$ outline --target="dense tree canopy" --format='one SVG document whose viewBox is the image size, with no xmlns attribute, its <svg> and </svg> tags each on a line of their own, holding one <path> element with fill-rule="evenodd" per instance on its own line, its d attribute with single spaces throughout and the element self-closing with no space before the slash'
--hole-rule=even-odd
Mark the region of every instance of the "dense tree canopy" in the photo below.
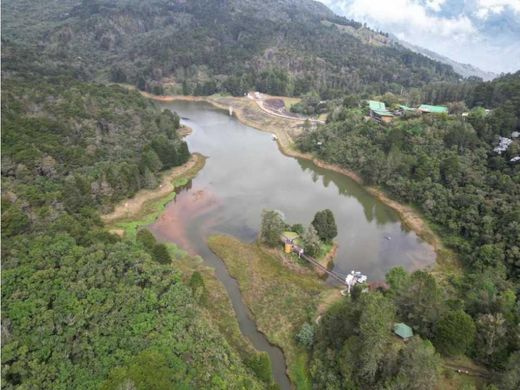
<svg viewBox="0 0 520 390">
<path fill-rule="evenodd" d="M 136 85 L 140 89 L 159 94 L 164 92 L 163 81 L 172 82 L 176 93 L 207 95 L 223 91 L 239 96 L 252 89 L 277 95 L 299 95 L 312 92 L 326 98 L 341 95 L 343 90 L 383 92 L 390 88 L 397 92 L 403 87 L 417 87 L 433 81 L 456 81 L 459 77 L 450 67 L 413 52 L 389 40 L 386 35 L 370 30 L 359 23 L 339 17 L 321 4 L 310 0 L 226 1 L 195 0 L 184 2 L 157 0 L 142 2 L 125 0 L 61 1 L 59 5 L 46 1 L 5 1 L 3 12 L 3 38 L 27 45 L 39 45 L 42 56 L 51 62 L 69 64 L 86 78 Z"/>
<path fill-rule="evenodd" d="M 400 201 L 416 205 L 431 223 L 447 245 L 456 250 L 463 263 L 464 274 L 452 277 L 441 286 L 432 273 L 418 271 L 410 275 L 398 268 L 389 273 L 387 281 L 391 289 L 384 294 L 392 298 L 398 317 L 423 338 L 430 339 L 439 351 L 447 355 L 465 353 L 496 369 L 505 369 L 508 359 L 520 346 L 516 336 L 518 329 L 518 291 L 520 272 L 520 164 L 510 160 L 520 154 L 520 143 L 512 132 L 520 130 L 520 117 L 517 110 L 520 93 L 520 72 L 485 83 L 474 82 L 460 99 L 467 102 L 469 114 L 464 116 L 458 114 L 438 116 L 407 114 L 386 125 L 364 119 L 367 112 L 363 102 L 354 103 L 351 95 L 332 108 L 326 125 L 304 132 L 297 142 L 301 150 L 314 152 L 319 158 L 359 172 L 367 183 L 380 186 Z M 500 135 L 514 140 L 507 150 L 500 154 L 494 151 Z M 381 97 L 396 105 L 395 95 Z M 490 111 L 474 106 L 481 104 L 494 109 Z M 508 379 L 517 374 L 510 370 Z M 438 90 L 446 93 L 439 84 Z M 404 102 L 401 95 L 397 101 Z"/>
<path fill-rule="evenodd" d="M 439 320 L 436 325 L 435 338 L 435 342 L 439 349 L 446 354 L 451 355 L 464 354 L 473 343 L 475 335 L 475 325 L 471 317 L 462 310 L 447 311 Z"/>
<path fill-rule="evenodd" d="M 337 236 L 337 227 L 335 221 L 334 215 L 330 209 L 326 209 L 317 212 L 314 217 L 313 221 L 311 222 L 321 240 L 329 242 Z"/>
<path fill-rule="evenodd" d="M 53 75 L 53 69 L 41 69 L 35 58 L 7 48 L 7 55 L 3 56 L 2 119 L 2 388 L 92 389 L 155 388 L 205 388 L 262 388 L 259 379 L 231 347 L 198 303 L 202 294 L 184 284 L 181 272 L 172 264 L 169 251 L 146 230 L 139 231 L 137 241 L 122 239 L 105 231 L 99 216 L 101 210 L 109 210 L 115 202 L 132 195 L 142 187 L 153 187 L 161 170 L 184 162 L 190 156 L 186 144 L 178 138 L 179 117 L 168 111 L 162 111 L 138 93 L 115 86 L 106 86 L 79 81 L 64 74 Z"/>
</svg>

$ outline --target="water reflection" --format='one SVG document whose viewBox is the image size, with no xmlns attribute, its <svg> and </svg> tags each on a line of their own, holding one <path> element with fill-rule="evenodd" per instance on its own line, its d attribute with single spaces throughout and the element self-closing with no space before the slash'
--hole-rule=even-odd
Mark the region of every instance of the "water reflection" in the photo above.
<svg viewBox="0 0 520 390">
<path fill-rule="evenodd" d="M 280 153 L 270 135 L 250 128 L 205 104 L 185 102 L 178 102 L 164 106 L 178 112 L 183 117 L 191 119 L 185 121 L 194 131 L 187 139 L 191 150 L 199 152 L 209 157 L 205 167 L 187 188 L 166 209 L 164 215 L 173 215 L 175 223 L 187 225 L 181 229 L 169 227 L 173 220 L 161 219 L 152 228 L 159 236 L 178 242 L 177 234 L 185 237 L 188 230 L 228 233 L 248 241 L 255 240 L 259 228 L 261 211 L 265 208 L 282 210 L 290 223 L 309 224 L 317 210 L 330 208 L 336 217 L 339 247 L 334 267 L 337 272 L 346 273 L 353 269 L 359 270 L 368 275 L 370 279 L 381 279 L 392 266 L 401 265 L 409 269 L 415 269 L 433 263 L 435 256 L 431 247 L 405 228 L 394 211 L 373 197 L 351 179 L 340 174 L 315 166 L 311 161 L 289 158 Z M 190 246 L 195 252 L 206 243 L 191 242 Z M 198 203 L 189 197 L 196 193 L 204 194 Z"/>
</svg>

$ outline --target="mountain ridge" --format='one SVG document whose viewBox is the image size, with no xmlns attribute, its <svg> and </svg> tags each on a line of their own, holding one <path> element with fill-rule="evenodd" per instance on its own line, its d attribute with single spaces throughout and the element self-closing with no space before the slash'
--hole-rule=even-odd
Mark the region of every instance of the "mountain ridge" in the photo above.
<svg viewBox="0 0 520 390">
<path fill-rule="evenodd" d="M 401 45 L 413 51 L 435 60 L 446 64 L 452 66 L 455 72 L 466 78 L 469 77 L 478 77 L 485 81 L 490 81 L 500 76 L 493 72 L 483 70 L 471 64 L 461 63 L 454 60 L 448 57 L 420 46 L 412 44 L 391 34 L 392 38 Z"/>
<path fill-rule="evenodd" d="M 222 0 L 218 1 L 197 0 L 188 2 L 156 0 L 144 3 L 129 0 L 81 2 L 66 0 L 53 14 L 40 3 L 4 1 L 4 38 L 17 43 L 31 43 L 41 51 L 42 57 L 69 64 L 85 72 L 87 77 L 100 81 L 128 82 L 148 91 L 161 92 L 163 79 L 171 79 L 177 93 L 206 95 L 222 91 L 239 95 L 252 88 L 275 94 L 299 95 L 314 90 L 326 95 L 333 95 L 345 90 L 378 92 L 418 86 L 437 81 L 456 81 L 459 77 L 450 67 L 398 46 L 382 47 L 367 44 L 353 35 L 337 34 L 337 26 L 323 25 L 322 20 L 359 30 L 362 24 L 336 15 L 323 4 L 311 0 L 253 1 Z"/>
</svg>

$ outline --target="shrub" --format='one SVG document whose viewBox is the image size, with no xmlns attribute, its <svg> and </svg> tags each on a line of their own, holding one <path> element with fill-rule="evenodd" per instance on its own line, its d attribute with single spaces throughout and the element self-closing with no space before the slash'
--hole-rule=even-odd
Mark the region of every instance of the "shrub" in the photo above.
<svg viewBox="0 0 520 390">
<path fill-rule="evenodd" d="M 447 355 L 454 355 L 463 354 L 473 342 L 474 340 L 476 330 L 475 325 L 471 317 L 462 310 L 457 310 L 445 313 L 438 322 L 435 334 L 435 343 L 437 348 L 443 353 Z"/>
<path fill-rule="evenodd" d="M 307 348 L 313 347 L 312 346 L 314 339 L 314 327 L 310 324 L 306 322 L 305 322 L 296 336 L 296 338 L 300 344 Z"/>
<path fill-rule="evenodd" d="M 156 261 L 162 264 L 169 264 L 171 261 L 171 257 L 167 248 L 166 245 L 161 243 L 162 244 L 157 244 L 153 247 L 152 254 L 152 258 Z"/>
<path fill-rule="evenodd" d="M 204 281 L 200 272 L 194 271 L 188 283 L 189 286 L 192 290 L 193 295 L 198 302 L 205 302 L 207 297 L 207 293 Z"/>
<path fill-rule="evenodd" d="M 264 382 L 269 383 L 273 382 L 272 367 L 270 359 L 267 353 L 263 352 L 257 353 L 250 359 L 246 362 L 246 365 L 251 368 L 258 378 Z"/>
<path fill-rule="evenodd" d="M 137 232 L 136 239 L 139 242 L 149 251 L 153 250 L 157 243 L 155 238 L 153 235 L 149 230 L 145 229 L 141 229 Z"/>
</svg>

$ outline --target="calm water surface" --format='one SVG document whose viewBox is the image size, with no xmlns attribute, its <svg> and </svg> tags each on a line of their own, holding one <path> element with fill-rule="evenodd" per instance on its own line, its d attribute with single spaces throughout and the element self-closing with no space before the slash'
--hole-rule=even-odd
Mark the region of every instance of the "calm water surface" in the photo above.
<svg viewBox="0 0 520 390">
<path fill-rule="evenodd" d="M 327 208 L 333 210 L 338 228 L 337 242 L 339 246 L 334 265 L 334 271 L 345 274 L 354 269 L 367 274 L 370 280 L 383 279 L 386 272 L 398 264 L 411 271 L 435 262 L 434 250 L 413 232 L 405 228 L 393 210 L 374 198 L 348 177 L 317 167 L 311 162 L 284 156 L 269 135 L 244 125 L 237 120 L 205 103 L 177 102 L 162 106 L 177 112 L 183 118 L 183 122 L 194 130 L 187 140 L 191 151 L 209 156 L 205 167 L 190 184 L 186 190 L 182 191 L 150 228 L 159 239 L 175 242 L 193 254 L 201 255 L 206 263 L 215 268 L 217 277 L 223 282 L 231 299 L 241 330 L 257 349 L 269 352 L 272 361 L 275 380 L 285 389 L 291 387 L 285 372 L 285 362 L 279 349 L 270 345 L 262 334 L 258 332 L 249 312 L 241 297 L 237 283 L 228 273 L 224 264 L 207 247 L 206 238 L 215 233 L 226 233 L 247 241 L 253 241 L 257 236 L 263 209 L 276 209 L 282 212 L 288 223 L 301 223 L 306 226 L 310 223 L 316 211 Z"/>
<path fill-rule="evenodd" d="M 354 269 L 364 272 L 371 280 L 382 279 L 388 270 L 399 264 L 409 270 L 414 270 L 433 263 L 435 259 L 433 248 L 402 224 L 396 212 L 373 197 L 352 180 L 340 174 L 317 167 L 312 162 L 288 157 L 280 153 L 270 134 L 253 129 L 204 103 L 177 102 L 164 106 L 179 113 L 184 123 L 193 128 L 193 133 L 187 139 L 191 151 L 199 152 L 209 157 L 204 168 L 193 181 L 189 190 L 180 194 L 153 227 L 154 233 L 176 242 L 176 237 L 169 234 L 172 216 L 182 213 L 182 225 L 188 225 L 187 229 L 197 229 L 230 234 L 247 241 L 253 241 L 258 233 L 262 208 L 281 210 L 289 223 L 309 224 L 316 211 L 326 208 L 333 210 L 338 228 L 338 253 L 334 265 L 334 270 L 341 273 L 347 273 Z M 184 240 L 183 244 L 196 253 L 200 243 Z"/>
</svg>

